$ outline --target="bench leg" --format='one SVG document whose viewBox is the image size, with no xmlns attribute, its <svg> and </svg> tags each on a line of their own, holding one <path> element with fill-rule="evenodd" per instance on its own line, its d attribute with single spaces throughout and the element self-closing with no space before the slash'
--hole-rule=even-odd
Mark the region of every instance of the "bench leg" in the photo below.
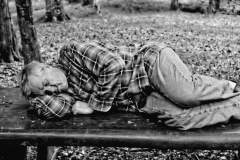
<svg viewBox="0 0 240 160">
<path fill-rule="evenodd" d="M 59 149 L 59 147 L 52 146 L 48 146 L 41 144 L 42 145 L 38 145 L 37 150 L 37 160 L 54 160 L 56 159 L 56 155 Z"/>
<path fill-rule="evenodd" d="M 0 146 L 1 147 L 0 154 L 0 159 L 3 160 L 12 160 L 16 159 L 16 156 L 18 160 L 26 160 L 27 148 L 27 146 L 19 145 L 15 145 L 13 146 Z"/>
<path fill-rule="evenodd" d="M 240 158 L 240 149 L 239 149 L 235 152 L 236 154 L 236 159 L 239 160 Z"/>
</svg>

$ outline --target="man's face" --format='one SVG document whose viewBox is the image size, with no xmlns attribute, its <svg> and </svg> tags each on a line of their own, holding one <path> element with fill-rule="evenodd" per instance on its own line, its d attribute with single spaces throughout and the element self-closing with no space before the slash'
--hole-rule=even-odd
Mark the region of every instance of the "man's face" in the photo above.
<svg viewBox="0 0 240 160">
<path fill-rule="evenodd" d="M 45 94 L 47 92 L 54 92 L 62 90 L 69 88 L 68 87 L 67 79 L 65 75 L 60 69 L 52 67 L 43 63 L 35 62 L 32 67 L 31 73 L 30 74 L 28 78 L 29 78 L 29 82 L 31 87 L 31 90 L 34 94 L 41 95 Z"/>
</svg>

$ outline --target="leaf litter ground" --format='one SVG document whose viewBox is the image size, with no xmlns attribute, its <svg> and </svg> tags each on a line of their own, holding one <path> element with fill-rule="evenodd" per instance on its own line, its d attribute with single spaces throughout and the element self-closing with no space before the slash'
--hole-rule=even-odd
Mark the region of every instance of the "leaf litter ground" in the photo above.
<svg viewBox="0 0 240 160">
<path fill-rule="evenodd" d="M 162 41 L 166 43 L 174 49 L 193 72 L 220 78 L 228 79 L 237 82 L 239 81 L 240 61 L 240 16 L 224 15 L 220 14 L 214 15 L 193 14 L 180 12 L 137 13 L 132 14 L 112 13 L 105 11 L 103 17 L 96 15 L 85 17 L 76 18 L 68 22 L 58 23 L 36 23 L 38 38 L 41 48 L 41 53 L 45 63 L 50 64 L 54 64 L 57 62 L 58 52 L 61 46 L 72 41 L 77 41 L 82 42 L 92 40 L 100 40 L 105 42 L 109 42 L 115 45 L 124 45 L 128 46 L 133 43 L 139 43 L 147 41 Z M 93 147 L 74 147 L 70 146 L 61 148 L 57 156 L 58 159 L 69 159 L 73 160 L 84 159 L 152 159 L 187 160 L 193 159 L 200 160 L 210 159 L 214 160 L 216 159 L 226 160 L 237 159 L 237 151 L 195 150 L 167 150 L 128 148 L 117 148 L 109 147 L 105 148 Z M 0 64 L 0 87 L 18 87 L 16 76 L 23 67 L 22 61 L 10 64 Z M 34 152 L 30 152 L 30 157 L 34 157 Z"/>
</svg>

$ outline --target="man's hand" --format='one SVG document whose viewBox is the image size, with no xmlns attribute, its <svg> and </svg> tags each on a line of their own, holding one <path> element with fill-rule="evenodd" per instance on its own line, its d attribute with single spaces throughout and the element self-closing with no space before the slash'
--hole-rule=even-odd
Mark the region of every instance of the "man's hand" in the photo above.
<svg viewBox="0 0 240 160">
<path fill-rule="evenodd" d="M 80 101 L 76 101 L 74 105 L 72 107 L 72 111 L 74 115 L 79 114 L 89 114 L 93 113 L 93 109 L 90 108 L 87 103 Z"/>
<path fill-rule="evenodd" d="M 49 86 L 44 86 L 44 90 L 43 88 L 44 92 L 44 94 L 51 94 L 57 92 L 58 90 L 57 86 L 53 86 L 47 85 Z"/>
<path fill-rule="evenodd" d="M 234 92 L 240 92 L 240 85 L 238 84 L 237 84 L 234 89 Z"/>
</svg>

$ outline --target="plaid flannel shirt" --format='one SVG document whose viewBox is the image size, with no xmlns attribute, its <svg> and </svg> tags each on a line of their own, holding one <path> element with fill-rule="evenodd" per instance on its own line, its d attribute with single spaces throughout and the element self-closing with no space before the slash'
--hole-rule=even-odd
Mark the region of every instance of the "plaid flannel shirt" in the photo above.
<svg viewBox="0 0 240 160">
<path fill-rule="evenodd" d="M 67 95 L 57 96 L 59 95 L 45 95 L 48 97 L 38 97 L 33 100 L 38 108 L 53 108 L 51 112 L 52 117 L 61 117 L 68 113 L 71 108 L 69 104 L 73 104 L 76 100 L 87 102 L 92 109 L 103 112 L 107 112 L 112 108 L 119 110 L 132 111 L 136 111 L 138 105 L 134 99 L 134 96 L 139 95 L 144 95 L 146 91 L 152 90 L 148 76 L 151 72 L 156 59 L 156 55 L 167 45 L 160 43 L 150 43 L 125 47 L 116 47 L 111 45 L 98 42 L 93 43 L 80 44 L 74 43 L 64 46 L 60 51 L 59 61 L 59 66 L 65 73 L 67 77 L 69 87 L 67 91 L 66 90 Z M 50 117 L 44 109 L 44 116 Z M 69 95 L 73 98 L 69 99 L 68 95 Z"/>
<path fill-rule="evenodd" d="M 57 118 L 61 118 L 67 115 L 67 114 L 71 114 L 71 106 L 74 104 L 75 100 L 70 96 L 66 94 L 60 93 L 62 94 L 54 95 L 48 95 L 40 96 L 30 100 L 30 104 L 35 113 L 41 117 L 47 119 Z"/>
</svg>

